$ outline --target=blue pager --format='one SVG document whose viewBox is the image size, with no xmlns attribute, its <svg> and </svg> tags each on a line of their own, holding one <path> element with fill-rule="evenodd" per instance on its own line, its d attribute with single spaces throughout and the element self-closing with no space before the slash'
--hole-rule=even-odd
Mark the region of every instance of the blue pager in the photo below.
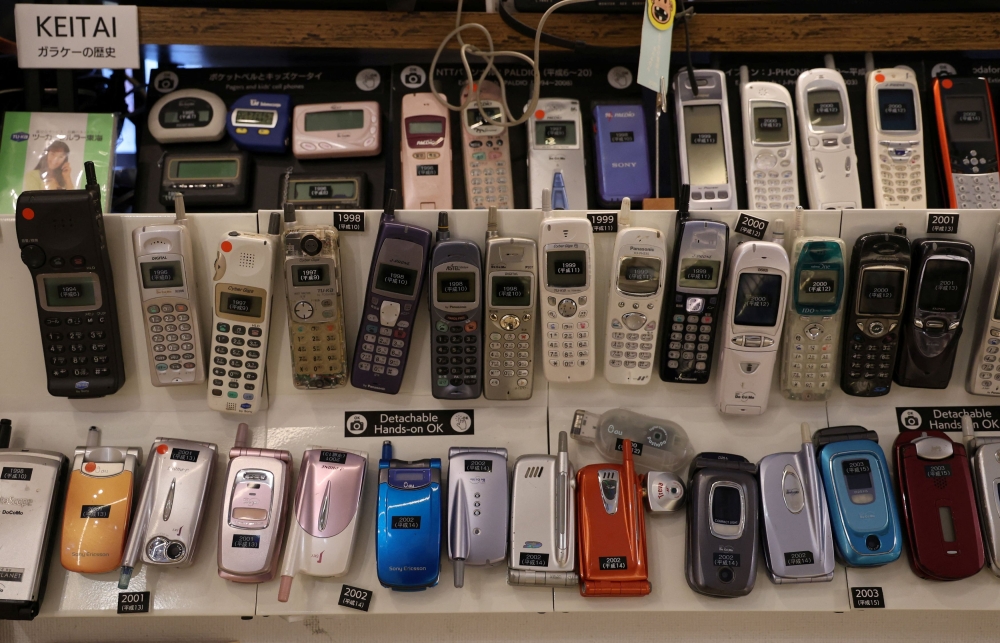
<svg viewBox="0 0 1000 643">
<path fill-rule="evenodd" d="M 376 559 L 379 582 L 385 587 L 400 591 L 418 591 L 437 585 L 439 579 L 442 532 L 441 464 L 439 457 L 411 462 L 392 459 L 392 443 L 385 440 L 379 465 L 379 500 Z"/>
<path fill-rule="evenodd" d="M 594 127 L 598 197 L 603 207 L 619 207 L 624 197 L 628 197 L 635 203 L 652 196 L 652 187 L 644 110 L 641 104 L 595 104 L 592 112 Z"/>
<path fill-rule="evenodd" d="M 836 551 L 842 563 L 848 566 L 878 566 L 895 561 L 901 555 L 902 535 L 895 497 L 890 483 L 887 463 L 876 433 L 859 426 L 842 426 L 823 429 L 815 433 L 813 440 L 818 449 L 817 457 L 831 515 L 831 523 Z"/>
<path fill-rule="evenodd" d="M 226 125 L 228 133 L 241 149 L 253 152 L 278 154 L 287 152 L 290 132 L 291 98 L 285 94 L 245 94 L 232 104 Z"/>
</svg>

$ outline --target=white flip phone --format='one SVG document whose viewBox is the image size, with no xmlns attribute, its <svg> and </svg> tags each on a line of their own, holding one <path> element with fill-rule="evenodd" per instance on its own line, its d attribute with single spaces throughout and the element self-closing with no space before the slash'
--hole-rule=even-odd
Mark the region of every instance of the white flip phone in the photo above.
<svg viewBox="0 0 1000 643">
<path fill-rule="evenodd" d="M 582 118 L 579 101 L 571 99 L 550 98 L 539 100 L 535 111 L 527 122 L 528 142 L 528 185 L 532 209 L 542 208 L 542 189 L 548 189 L 551 193 L 551 208 L 557 210 L 584 210 L 588 205 L 582 127 Z"/>
<path fill-rule="evenodd" d="M 420 209 L 447 210 L 452 208 L 452 153 L 449 116 L 448 110 L 436 100 L 431 92 L 405 94 L 402 99 L 402 133 L 400 146 L 403 202 L 404 209 L 416 210 Z"/>
<path fill-rule="evenodd" d="M 924 190 L 924 154 L 922 116 L 915 73 L 906 67 L 871 70 L 866 76 L 868 124 L 875 206 L 879 209 L 926 209 L 926 194 Z"/>
<path fill-rule="evenodd" d="M 721 70 L 695 70 L 695 78 L 698 94 L 694 94 L 687 70 L 683 70 L 675 76 L 674 87 L 679 142 L 681 183 L 690 185 L 690 210 L 730 210 L 736 208 L 735 179 L 725 74 Z"/>
<path fill-rule="evenodd" d="M 474 85 L 466 85 L 461 95 L 462 111 L 462 147 L 464 163 L 467 207 L 474 209 L 481 209 L 495 206 L 499 209 L 510 209 L 514 207 L 508 127 L 493 124 L 502 120 L 501 95 L 499 85 L 491 81 L 481 81 L 479 89 L 479 102 L 472 102 Z M 489 118 L 484 120 L 482 112 Z"/>
<path fill-rule="evenodd" d="M 741 95 L 748 205 L 756 210 L 790 210 L 799 205 L 797 166 L 797 148 L 792 99 L 788 90 L 780 84 L 768 82 L 750 82 L 741 86 Z"/>
</svg>

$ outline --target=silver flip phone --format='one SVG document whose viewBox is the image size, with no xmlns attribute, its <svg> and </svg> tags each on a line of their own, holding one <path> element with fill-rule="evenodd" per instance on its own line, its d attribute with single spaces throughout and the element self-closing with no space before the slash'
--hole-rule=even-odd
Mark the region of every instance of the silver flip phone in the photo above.
<svg viewBox="0 0 1000 643">
<path fill-rule="evenodd" d="M 979 395 L 1000 396 L 1000 325 L 1000 269 L 1000 223 L 995 230 L 994 248 L 986 275 L 985 284 L 988 288 L 988 299 L 981 303 L 979 308 L 974 347 L 971 357 L 966 382 L 966 389 L 970 394 Z"/>
<path fill-rule="evenodd" d="M 989 566 L 994 575 L 1000 576 L 1000 437 L 977 438 L 974 434 L 971 417 L 965 414 L 962 418 L 963 439 L 970 459 L 973 481 L 976 492 L 981 528 Z"/>
<path fill-rule="evenodd" d="M 507 470 L 507 450 L 502 448 L 451 447 L 449 451 L 448 495 L 448 555 L 453 562 L 455 587 L 464 587 L 464 565 L 494 565 L 506 559 L 507 546 L 509 494 Z"/>
</svg>

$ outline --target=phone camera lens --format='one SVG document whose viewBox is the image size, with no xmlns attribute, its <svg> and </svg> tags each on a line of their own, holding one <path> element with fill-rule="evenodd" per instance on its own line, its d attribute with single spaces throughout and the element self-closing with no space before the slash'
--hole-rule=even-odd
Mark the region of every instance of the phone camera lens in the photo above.
<svg viewBox="0 0 1000 643">
<path fill-rule="evenodd" d="M 184 556 L 186 550 L 183 544 L 178 542 L 173 542 L 167 547 L 166 551 L 167 557 L 173 561 L 177 561 Z"/>
<path fill-rule="evenodd" d="M 310 256 L 314 256 L 320 252 L 322 245 L 320 241 L 313 235 L 306 235 L 301 242 L 301 248 L 304 253 Z"/>
<path fill-rule="evenodd" d="M 657 431 L 653 433 L 653 439 L 658 442 L 663 440 L 664 436 L 662 432 L 658 431 Z"/>
<path fill-rule="evenodd" d="M 728 567 L 723 567 L 719 570 L 718 575 L 720 580 L 725 583 L 729 583 L 733 581 L 734 577 L 734 573 L 732 569 Z"/>
<path fill-rule="evenodd" d="M 866 539 L 865 543 L 868 549 L 872 551 L 876 551 L 880 549 L 881 545 L 880 539 L 875 535 L 869 535 Z"/>
</svg>

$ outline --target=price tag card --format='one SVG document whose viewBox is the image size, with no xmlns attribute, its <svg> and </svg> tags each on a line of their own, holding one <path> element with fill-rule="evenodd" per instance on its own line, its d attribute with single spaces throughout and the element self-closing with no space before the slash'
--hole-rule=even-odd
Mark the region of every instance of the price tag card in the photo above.
<svg viewBox="0 0 1000 643">
<path fill-rule="evenodd" d="M 365 213 L 352 211 L 334 211 L 334 226 L 338 231 L 345 232 L 365 232 Z"/>
<path fill-rule="evenodd" d="M 926 232 L 936 234 L 958 234 L 959 213 L 928 213 L 927 225 Z"/>
<path fill-rule="evenodd" d="M 338 601 L 338 605 L 366 612 L 369 610 L 370 603 L 372 596 L 372 591 L 353 587 L 346 584 L 342 586 L 342 590 Z"/>
<path fill-rule="evenodd" d="M 610 213 L 588 213 L 587 217 L 591 222 L 594 233 L 617 233 L 618 229 L 618 212 L 612 212 Z"/>
<path fill-rule="evenodd" d="M 855 609 L 885 608 L 884 594 L 881 587 L 851 587 L 850 589 L 852 604 Z"/>
<path fill-rule="evenodd" d="M 150 591 L 131 591 L 129 592 L 119 592 L 117 610 L 117 614 L 125 614 L 148 613 L 150 604 Z"/>
<path fill-rule="evenodd" d="M 764 220 L 745 213 L 741 213 L 735 227 L 735 232 L 751 237 L 758 240 L 762 240 L 768 226 L 768 221 Z"/>
</svg>

